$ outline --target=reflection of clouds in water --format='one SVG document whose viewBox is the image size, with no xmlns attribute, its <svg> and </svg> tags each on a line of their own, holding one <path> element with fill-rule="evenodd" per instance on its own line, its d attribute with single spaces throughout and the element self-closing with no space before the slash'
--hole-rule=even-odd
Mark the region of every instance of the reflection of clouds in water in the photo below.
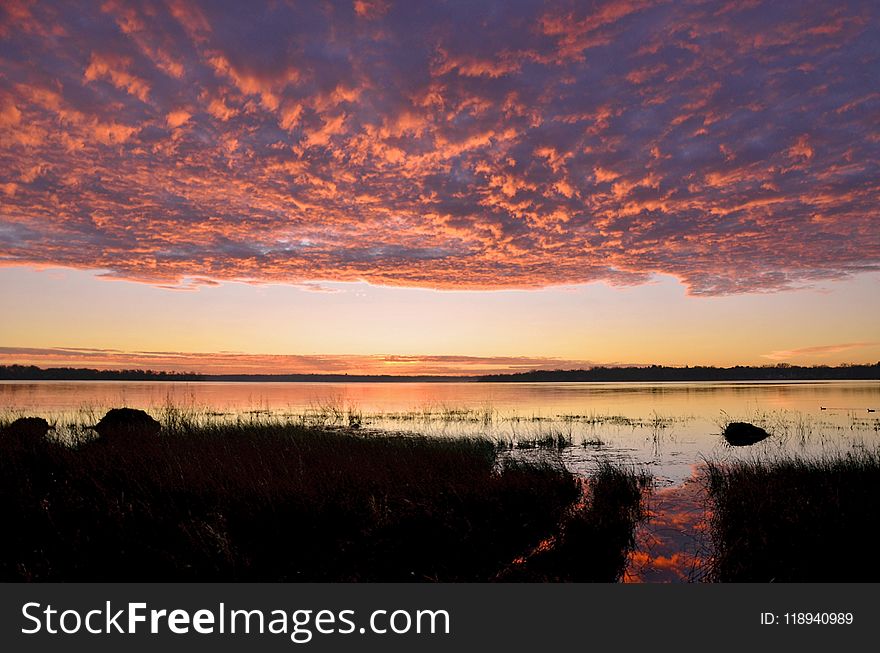
<svg viewBox="0 0 880 653">
<path fill-rule="evenodd" d="M 636 547 L 629 557 L 627 568 L 623 578 L 624 582 L 691 582 L 701 580 L 711 553 L 708 534 L 708 497 L 698 467 L 693 466 L 691 475 L 683 485 L 668 488 L 656 489 L 648 500 L 650 514 L 648 519 L 638 525 L 636 529 Z"/>
<path fill-rule="evenodd" d="M 487 436 L 513 447 L 513 455 L 528 457 L 539 454 L 526 448 L 553 439 L 555 456 L 575 473 L 587 475 L 599 459 L 646 466 L 660 485 L 680 484 L 691 476 L 691 466 L 705 458 L 722 461 L 795 455 L 814 456 L 874 445 L 880 425 L 876 413 L 820 410 L 821 406 L 880 405 L 880 384 L 861 382 L 788 383 L 543 384 L 489 383 L 137 383 L 44 382 L 38 383 L 0 383 L 0 404 L 36 415 L 75 418 L 85 405 L 95 414 L 119 405 L 160 411 L 169 403 L 219 419 L 235 419 L 237 415 L 259 410 L 259 414 L 315 424 L 347 425 L 349 415 L 356 415 L 362 428 L 423 434 L 436 437 Z M 750 421 L 766 428 L 773 436 L 751 447 L 727 447 L 720 434 L 725 421 Z"/>
<path fill-rule="evenodd" d="M 816 422 L 808 431 L 798 431 L 795 427 L 804 422 L 804 416 L 796 411 L 778 411 L 773 415 L 777 426 L 768 426 L 772 434 L 767 440 L 748 447 L 733 447 L 724 442 L 717 424 L 704 418 L 677 419 L 659 427 L 649 419 L 618 416 L 592 416 L 589 422 L 552 418 L 507 420 L 502 413 L 494 413 L 490 421 L 458 419 L 450 421 L 436 415 L 423 415 L 413 420 L 387 420 L 380 415 L 365 419 L 367 423 L 384 430 L 401 430 L 443 437 L 462 435 L 491 437 L 509 449 L 512 456 L 525 459 L 537 458 L 551 448 L 556 459 L 577 474 L 588 475 L 599 460 L 645 466 L 656 479 L 658 486 L 681 484 L 691 476 L 691 467 L 705 458 L 726 462 L 738 460 L 765 459 L 794 455 L 810 457 L 835 453 L 866 445 L 867 438 L 873 437 L 876 426 L 845 417 L 837 422 Z"/>
<path fill-rule="evenodd" d="M 124 405 L 151 410 L 158 417 L 169 403 L 206 419 L 282 419 L 300 423 L 346 427 L 354 414 L 363 430 L 418 433 L 435 437 L 488 436 L 508 445 L 500 455 L 556 462 L 586 477 L 600 461 L 635 465 L 654 475 L 656 489 L 649 502 L 651 518 L 637 527 L 637 548 L 631 555 L 626 581 L 675 582 L 699 579 L 709 552 L 705 493 L 694 469 L 704 458 L 720 462 L 800 456 L 817 456 L 877 446 L 880 418 L 866 409 L 880 404 L 880 386 L 877 382 L 653 384 L 526 384 L 454 383 L 445 384 L 215 383 L 43 382 L 39 383 L 0 383 L 0 402 L 9 410 L 44 416 L 50 421 L 75 419 L 81 424 L 94 424 L 106 408 Z M 730 447 L 720 435 L 725 421 L 750 421 L 769 430 L 771 437 L 751 447 Z M 821 406 L 857 406 L 866 406 L 861 410 L 820 410 Z M 552 447 L 538 445 L 552 438 Z"/>
</svg>

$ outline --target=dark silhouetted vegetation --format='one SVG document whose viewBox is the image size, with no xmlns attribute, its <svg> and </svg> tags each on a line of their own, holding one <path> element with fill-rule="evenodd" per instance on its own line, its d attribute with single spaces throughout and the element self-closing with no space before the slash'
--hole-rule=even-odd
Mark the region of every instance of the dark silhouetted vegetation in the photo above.
<svg viewBox="0 0 880 653">
<path fill-rule="evenodd" d="M 0 370 L 0 380 L 34 381 L 39 380 L 81 380 L 102 381 L 106 380 L 119 381 L 149 381 L 156 380 L 179 381 L 192 381 L 203 380 L 201 375 L 194 372 L 171 372 L 133 369 L 111 370 L 102 370 L 87 368 L 42 368 L 31 365 L 1 365 Z"/>
<path fill-rule="evenodd" d="M 598 568 L 589 578 L 613 581 L 632 536 L 619 517 L 632 510 L 633 495 L 604 490 L 605 470 L 584 504 L 581 482 L 557 465 L 519 462 L 500 457 L 494 444 L 486 440 L 366 435 L 266 421 L 211 424 L 165 415 L 160 437 L 94 439 L 92 430 L 71 431 L 72 443 L 5 438 L 0 441 L 0 521 L 5 527 L 0 543 L 0 579 L 11 581 L 486 581 L 547 539 L 561 534 L 567 552 L 542 567 L 541 579 L 582 579 L 585 575 L 551 567 L 572 562 Z"/>
<path fill-rule="evenodd" d="M 776 381 L 819 380 L 880 380 L 880 362 L 874 364 L 830 366 L 796 366 L 785 364 L 766 366 L 738 366 L 727 368 L 699 366 L 693 367 L 672 367 L 655 365 L 640 367 L 596 367 L 589 369 L 532 371 L 523 373 L 490 375 L 478 377 L 481 382 L 688 382 L 711 381 Z"/>
<path fill-rule="evenodd" d="M 0 380 L 36 381 L 48 380 L 139 381 L 208 382 L 396 382 L 450 382 L 473 381 L 476 377 L 456 376 L 420 375 L 409 376 L 387 375 L 311 374 L 204 374 L 193 372 L 172 372 L 134 369 L 104 370 L 85 368 L 42 368 L 35 366 L 13 365 L 2 365 L 0 369 Z"/>
<path fill-rule="evenodd" d="M 194 372 L 171 372 L 147 370 L 104 370 L 81 368 L 41 368 L 36 366 L 10 365 L 0 366 L 0 380 L 90 380 L 195 382 L 199 381 L 256 382 L 489 382 L 642 382 L 753 381 L 842 380 L 880 380 L 880 362 L 873 364 L 854 364 L 835 366 L 796 366 L 785 364 L 762 366 L 740 366 L 725 368 L 704 366 L 688 367 L 673 367 L 656 365 L 636 367 L 596 367 L 588 369 L 560 370 L 537 370 L 519 373 L 476 376 L 446 375 L 360 375 L 338 374 L 202 374 Z"/>
<path fill-rule="evenodd" d="M 650 489 L 652 481 L 650 476 L 603 463 L 588 481 L 584 499 L 572 506 L 564 516 L 557 534 L 537 547 L 530 555 L 515 562 L 499 574 L 498 580 L 517 581 L 615 582 L 621 578 L 625 570 L 628 552 L 635 546 L 634 533 L 636 524 L 646 517 L 644 494 Z"/>
<path fill-rule="evenodd" d="M 50 424 L 44 418 L 34 417 L 20 417 L 3 427 L 0 431 L 0 438 L 16 439 L 25 442 L 38 440 L 42 440 L 48 433 L 50 429 Z"/>
<path fill-rule="evenodd" d="M 873 549 L 880 513 L 880 452 L 857 452 L 817 460 L 785 459 L 766 462 L 740 462 L 727 465 L 709 463 L 707 473 L 711 501 L 711 535 L 715 551 L 708 579 L 726 582 L 877 582 L 880 574 L 866 553 Z"/>
</svg>

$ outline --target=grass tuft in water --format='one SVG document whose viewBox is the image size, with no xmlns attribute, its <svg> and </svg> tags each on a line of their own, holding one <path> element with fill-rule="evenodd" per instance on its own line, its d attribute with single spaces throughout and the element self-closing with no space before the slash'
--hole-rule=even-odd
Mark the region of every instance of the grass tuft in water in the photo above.
<svg viewBox="0 0 880 653">
<path fill-rule="evenodd" d="M 711 501 L 711 535 L 714 551 L 709 580 L 727 582 L 877 582 L 880 574 L 867 557 L 859 564 L 859 551 L 870 551 L 875 541 L 876 526 L 880 520 L 880 451 L 856 451 L 817 459 L 782 458 L 769 461 L 750 461 L 727 464 L 708 462 L 706 471 Z"/>
<path fill-rule="evenodd" d="M 616 582 L 622 577 L 626 566 L 627 554 L 635 545 L 634 534 L 637 523 L 646 517 L 645 499 L 652 486 L 652 478 L 647 473 L 603 461 L 585 483 L 585 491 L 582 499 L 571 506 L 564 516 L 555 535 L 544 541 L 527 556 L 517 560 L 499 574 L 498 580 L 513 581 Z"/>
<path fill-rule="evenodd" d="M 26 442 L 0 437 L 0 520 L 6 533 L 0 540 L 0 579 L 10 581 L 490 581 L 506 563 L 557 534 L 571 542 L 580 519 L 597 520 L 604 509 L 616 515 L 621 508 L 600 506 L 606 501 L 631 501 L 631 497 L 604 493 L 605 481 L 593 488 L 588 508 L 574 508 L 583 494 L 579 480 L 559 466 L 502 459 L 493 441 L 477 438 L 428 438 L 416 435 L 380 436 L 355 430 L 357 417 L 343 416 L 348 428 L 322 428 L 276 419 L 262 413 L 216 418 L 168 406 L 158 416 L 164 425 L 159 437 L 97 440 L 85 424 L 64 424 L 64 438 Z M 629 539 L 615 528 L 601 528 L 576 540 L 596 539 L 603 550 L 625 545 Z M 590 564 L 610 565 L 625 553 L 618 551 Z M 546 578 L 581 577 L 559 569 Z M 609 567 L 600 578 L 613 579 L 617 572 Z"/>
</svg>

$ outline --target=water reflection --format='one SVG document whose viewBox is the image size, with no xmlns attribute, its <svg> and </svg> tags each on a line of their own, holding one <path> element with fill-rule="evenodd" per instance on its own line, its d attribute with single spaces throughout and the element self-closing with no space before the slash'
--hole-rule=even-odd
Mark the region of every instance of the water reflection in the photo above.
<svg viewBox="0 0 880 653">
<path fill-rule="evenodd" d="M 637 526 L 635 537 L 636 545 L 629 558 L 622 582 L 644 582 L 660 583 L 697 582 L 704 578 L 711 556 L 709 529 L 710 514 L 707 510 L 709 503 L 705 483 L 698 466 L 693 466 L 691 476 L 681 485 L 656 489 L 648 499 L 648 518 Z"/>
<path fill-rule="evenodd" d="M 554 462 L 586 477 L 601 459 L 646 468 L 655 478 L 655 488 L 649 500 L 650 518 L 639 525 L 624 581 L 633 582 L 676 582 L 700 580 L 711 556 L 708 539 L 708 502 L 698 466 L 706 458 L 720 462 L 757 458 L 772 459 L 790 455 L 815 456 L 876 447 L 880 438 L 880 382 L 587 384 L 583 383 L 313 384 L 287 383 L 34 382 L 0 382 L 0 400 L 8 416 L 29 414 L 47 417 L 63 430 L 66 423 L 94 424 L 107 408 L 123 406 L 147 409 L 159 418 L 181 410 L 192 418 L 206 420 L 247 420 L 286 419 L 297 423 L 388 432 L 419 433 L 435 437 L 478 436 L 493 438 L 502 456 Z M 770 437 L 749 447 L 729 447 L 720 434 L 725 424 L 732 421 L 749 421 L 769 431 Z"/>
<path fill-rule="evenodd" d="M 880 431 L 880 416 L 868 410 L 880 408 L 880 382 L 720 383 L 173 383 L 161 382 L 1 382 L 0 399 L 8 411 L 45 416 L 62 423 L 66 420 L 92 421 L 109 407 L 127 406 L 147 409 L 158 416 L 170 406 L 204 417 L 223 420 L 280 418 L 307 423 L 395 432 L 415 432 L 437 437 L 483 436 L 495 439 L 508 455 L 526 457 L 551 456 L 577 473 L 587 473 L 601 457 L 646 466 L 661 485 L 679 485 L 691 476 L 692 466 L 707 457 L 724 461 L 754 456 L 773 457 L 789 452 L 810 456 L 875 445 Z M 767 429 L 772 437 L 751 447 L 731 448 L 719 436 L 724 423 L 737 420 L 752 422 Z"/>
</svg>

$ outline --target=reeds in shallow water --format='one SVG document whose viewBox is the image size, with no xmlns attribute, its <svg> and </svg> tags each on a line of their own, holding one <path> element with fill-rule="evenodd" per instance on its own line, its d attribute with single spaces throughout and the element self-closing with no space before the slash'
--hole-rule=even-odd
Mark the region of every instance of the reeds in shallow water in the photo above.
<svg viewBox="0 0 880 653">
<path fill-rule="evenodd" d="M 0 438 L 0 520 L 6 533 L 0 540 L 0 578 L 7 580 L 76 581 L 122 580 L 181 581 L 476 581 L 492 579 L 510 562 L 561 530 L 583 494 L 580 482 L 558 465 L 500 459 L 495 444 L 487 439 L 362 435 L 352 428 L 319 428 L 258 414 L 215 420 L 168 408 L 160 416 L 164 427 L 159 437 L 97 440 L 84 425 L 67 424 L 64 442 L 45 440 L 27 443 Z M 594 545 L 601 547 L 620 547 L 619 532 L 607 536 L 598 521 Z M 561 570 L 547 577 L 566 578 Z"/>
<path fill-rule="evenodd" d="M 540 581 L 613 582 L 620 580 L 625 570 L 628 552 L 635 546 L 634 531 L 637 524 L 646 517 L 645 496 L 652 486 L 652 478 L 643 472 L 602 462 L 586 482 L 583 497 L 566 511 L 555 534 L 543 542 L 528 555 L 515 561 L 498 575 L 498 580 L 513 581 Z"/>
<path fill-rule="evenodd" d="M 876 582 L 880 575 L 870 558 L 880 517 L 880 452 L 856 451 L 813 459 L 785 458 L 724 464 L 709 462 L 705 468 L 712 502 L 710 528 L 714 551 L 709 580 L 730 582 Z"/>
</svg>

